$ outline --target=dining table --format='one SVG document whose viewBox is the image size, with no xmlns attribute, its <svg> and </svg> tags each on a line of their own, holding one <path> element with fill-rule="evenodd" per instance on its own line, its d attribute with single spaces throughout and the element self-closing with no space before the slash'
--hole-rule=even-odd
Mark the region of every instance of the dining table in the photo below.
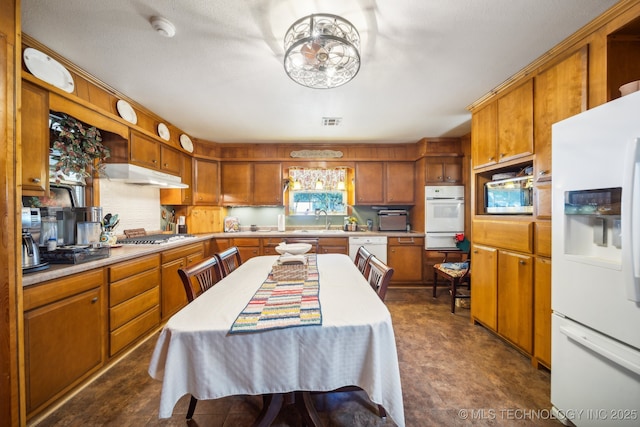
<svg viewBox="0 0 640 427">
<path fill-rule="evenodd" d="M 397 426 L 404 427 L 404 410 L 397 352 L 392 320 L 389 310 L 350 258 L 343 254 L 314 254 L 316 265 L 320 316 L 317 323 L 278 327 L 236 333 L 232 331 L 240 317 L 270 275 L 279 256 L 257 256 L 249 259 L 170 318 L 160 333 L 148 369 L 151 377 L 162 382 L 159 412 L 159 418 L 170 418 L 177 401 L 187 393 L 200 401 L 238 395 L 262 395 L 266 405 L 275 402 L 282 405 L 282 396 L 299 396 L 302 391 L 306 402 L 310 392 L 328 392 L 352 386 L 362 389 L 374 404 L 381 405 Z M 265 406 L 260 416 L 264 416 L 267 410 Z"/>
</svg>

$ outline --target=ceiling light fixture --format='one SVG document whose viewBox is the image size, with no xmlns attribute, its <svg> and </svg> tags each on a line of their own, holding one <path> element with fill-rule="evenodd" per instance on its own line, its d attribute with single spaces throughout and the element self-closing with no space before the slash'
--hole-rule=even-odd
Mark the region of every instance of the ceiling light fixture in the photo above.
<svg viewBox="0 0 640 427">
<path fill-rule="evenodd" d="M 292 80 L 304 86 L 312 88 L 325 89 L 337 87 L 349 82 L 358 73 L 360 66 L 360 56 L 359 52 L 360 38 L 359 33 L 350 22 L 338 16 L 330 14 L 313 14 L 297 20 L 287 31 L 284 40 L 285 57 L 284 62 L 285 71 Z"/>
<path fill-rule="evenodd" d="M 160 34 L 165 37 L 172 38 L 175 34 L 175 27 L 170 21 L 165 18 L 157 16 L 150 17 L 150 22 L 153 29 Z"/>
</svg>

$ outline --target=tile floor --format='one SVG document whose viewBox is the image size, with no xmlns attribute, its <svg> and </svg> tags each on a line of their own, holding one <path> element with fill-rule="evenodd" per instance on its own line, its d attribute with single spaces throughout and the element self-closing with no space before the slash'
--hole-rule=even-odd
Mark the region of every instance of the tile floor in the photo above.
<svg viewBox="0 0 640 427">
<path fill-rule="evenodd" d="M 406 427 L 441 426 L 546 426 L 562 426 L 549 413 L 550 373 L 532 368 L 529 359 L 483 328 L 470 323 L 468 309 L 458 309 L 454 316 L 449 311 L 449 300 L 445 290 L 440 290 L 438 299 L 432 299 L 430 289 L 392 289 L 388 290 L 386 303 L 392 315 L 400 364 L 406 423 Z M 160 420 L 157 415 L 161 383 L 150 378 L 146 371 L 155 340 L 155 335 L 124 359 L 45 418 L 30 422 L 42 426 L 184 426 L 189 397 L 185 397 L 177 403 L 172 419 Z M 378 418 L 376 408 L 361 391 L 314 396 L 315 405 L 325 426 L 395 426 L 392 420 Z M 261 399 L 253 396 L 236 396 L 216 400 L 199 402 L 194 417 L 189 426 L 237 427 L 250 426 L 261 408 Z M 301 420 L 293 407 L 284 407 L 274 426 L 299 426 Z"/>
</svg>

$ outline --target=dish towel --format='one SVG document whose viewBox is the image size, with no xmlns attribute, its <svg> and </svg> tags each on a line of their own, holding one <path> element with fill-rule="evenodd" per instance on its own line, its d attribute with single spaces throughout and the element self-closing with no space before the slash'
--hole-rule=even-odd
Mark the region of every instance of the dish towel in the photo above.
<svg viewBox="0 0 640 427">
<path fill-rule="evenodd" d="M 322 317 L 319 296 L 319 279 L 316 254 L 306 254 L 308 268 L 306 280 L 285 280 L 277 281 L 273 279 L 272 271 L 243 310 L 236 319 L 229 332 L 231 334 L 256 332 L 291 327 L 318 325 L 322 325 Z"/>
</svg>

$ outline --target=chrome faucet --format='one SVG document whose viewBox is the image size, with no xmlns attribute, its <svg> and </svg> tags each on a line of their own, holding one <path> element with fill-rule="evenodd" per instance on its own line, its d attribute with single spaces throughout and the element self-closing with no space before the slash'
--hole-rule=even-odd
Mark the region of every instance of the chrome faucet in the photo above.
<svg viewBox="0 0 640 427">
<path fill-rule="evenodd" d="M 328 221 L 328 215 L 326 211 L 325 210 L 317 209 L 316 208 L 315 213 L 316 221 L 319 220 L 320 214 L 323 213 L 324 213 L 325 217 L 325 230 L 328 230 L 331 224 L 332 223 Z"/>
</svg>

